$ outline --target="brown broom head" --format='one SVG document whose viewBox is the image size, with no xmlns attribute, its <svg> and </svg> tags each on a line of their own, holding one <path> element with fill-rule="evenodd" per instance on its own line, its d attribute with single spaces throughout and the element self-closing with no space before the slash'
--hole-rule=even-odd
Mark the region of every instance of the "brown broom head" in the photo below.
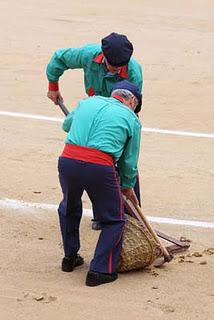
<svg viewBox="0 0 214 320">
<path fill-rule="evenodd" d="M 162 250 L 160 246 L 156 241 L 152 235 L 145 226 L 142 225 L 138 220 L 134 218 L 129 215 L 126 215 L 126 222 L 123 235 L 123 242 L 122 249 L 117 271 L 120 272 L 124 272 L 132 270 L 144 268 L 150 265 L 158 258 L 163 255 Z"/>
</svg>

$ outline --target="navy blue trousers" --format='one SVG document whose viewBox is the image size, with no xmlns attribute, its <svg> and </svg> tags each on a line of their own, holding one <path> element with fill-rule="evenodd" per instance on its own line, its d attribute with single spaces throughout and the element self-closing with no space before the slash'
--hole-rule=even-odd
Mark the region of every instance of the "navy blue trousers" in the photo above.
<svg viewBox="0 0 214 320">
<path fill-rule="evenodd" d="M 122 197 L 115 167 L 106 165 L 96 164 L 83 161 L 60 157 L 58 163 L 59 179 L 63 194 L 63 199 L 60 204 L 58 210 L 65 255 L 69 257 L 77 253 L 80 248 L 80 243 L 79 228 L 82 215 L 82 203 L 81 198 L 84 190 L 86 191 L 92 203 L 94 218 L 100 222 L 101 228 L 101 232 L 98 240 L 93 258 L 90 265 L 90 270 L 103 273 L 112 273 L 116 272 L 118 262 L 122 246 L 122 236 L 125 219 Z"/>
</svg>

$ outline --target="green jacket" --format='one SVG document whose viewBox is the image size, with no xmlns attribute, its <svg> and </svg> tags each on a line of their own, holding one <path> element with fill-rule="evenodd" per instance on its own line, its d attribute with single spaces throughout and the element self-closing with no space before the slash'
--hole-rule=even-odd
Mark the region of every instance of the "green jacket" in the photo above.
<svg viewBox="0 0 214 320">
<path fill-rule="evenodd" d="M 137 165 L 139 154 L 141 134 L 141 125 L 139 119 L 132 110 L 118 100 L 112 97 L 108 98 L 99 96 L 95 96 L 81 100 L 76 108 L 65 119 L 63 123 L 63 128 L 68 134 L 65 143 L 94 148 L 102 151 L 111 155 L 119 167 L 120 175 L 120 183 L 122 189 L 133 188 L 135 184 L 137 173 Z"/>
<path fill-rule="evenodd" d="M 108 71 L 105 66 L 103 62 L 103 55 L 101 50 L 101 46 L 96 44 L 90 44 L 84 46 L 80 48 L 70 48 L 57 50 L 52 57 L 50 61 L 47 66 L 47 70 L 46 71 L 49 82 L 58 82 L 60 76 L 68 69 L 75 69 L 80 68 L 84 70 L 84 81 L 85 89 L 86 93 L 90 96 L 95 95 L 99 95 L 103 96 L 108 97 L 110 96 L 112 87 L 114 83 L 126 79 L 135 84 L 138 85 L 140 92 L 142 91 L 142 85 L 143 81 L 142 76 L 142 71 L 141 67 L 136 60 L 132 58 L 129 62 L 127 66 L 124 66 L 119 74 L 112 75 Z"/>
</svg>

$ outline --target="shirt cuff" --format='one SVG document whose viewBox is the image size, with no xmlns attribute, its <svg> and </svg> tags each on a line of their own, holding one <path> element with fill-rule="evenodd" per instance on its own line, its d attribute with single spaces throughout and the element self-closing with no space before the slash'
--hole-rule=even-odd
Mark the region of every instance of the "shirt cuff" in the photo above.
<svg viewBox="0 0 214 320">
<path fill-rule="evenodd" d="M 58 91 L 59 89 L 59 87 L 58 82 L 49 82 L 49 88 L 48 86 L 49 91 Z"/>
</svg>

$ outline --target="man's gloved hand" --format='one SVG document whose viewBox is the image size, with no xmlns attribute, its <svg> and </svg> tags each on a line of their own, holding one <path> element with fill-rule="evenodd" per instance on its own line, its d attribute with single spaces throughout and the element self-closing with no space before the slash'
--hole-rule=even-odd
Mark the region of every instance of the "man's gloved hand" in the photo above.
<svg viewBox="0 0 214 320">
<path fill-rule="evenodd" d="M 130 189 L 123 189 L 122 192 L 125 197 L 136 205 L 139 205 L 139 203 L 134 191 L 131 187 Z"/>
<path fill-rule="evenodd" d="M 60 91 L 53 91 L 49 90 L 47 94 L 47 97 L 53 101 L 56 105 L 58 105 L 58 101 L 59 101 L 63 102 L 63 98 L 60 93 Z"/>
</svg>

